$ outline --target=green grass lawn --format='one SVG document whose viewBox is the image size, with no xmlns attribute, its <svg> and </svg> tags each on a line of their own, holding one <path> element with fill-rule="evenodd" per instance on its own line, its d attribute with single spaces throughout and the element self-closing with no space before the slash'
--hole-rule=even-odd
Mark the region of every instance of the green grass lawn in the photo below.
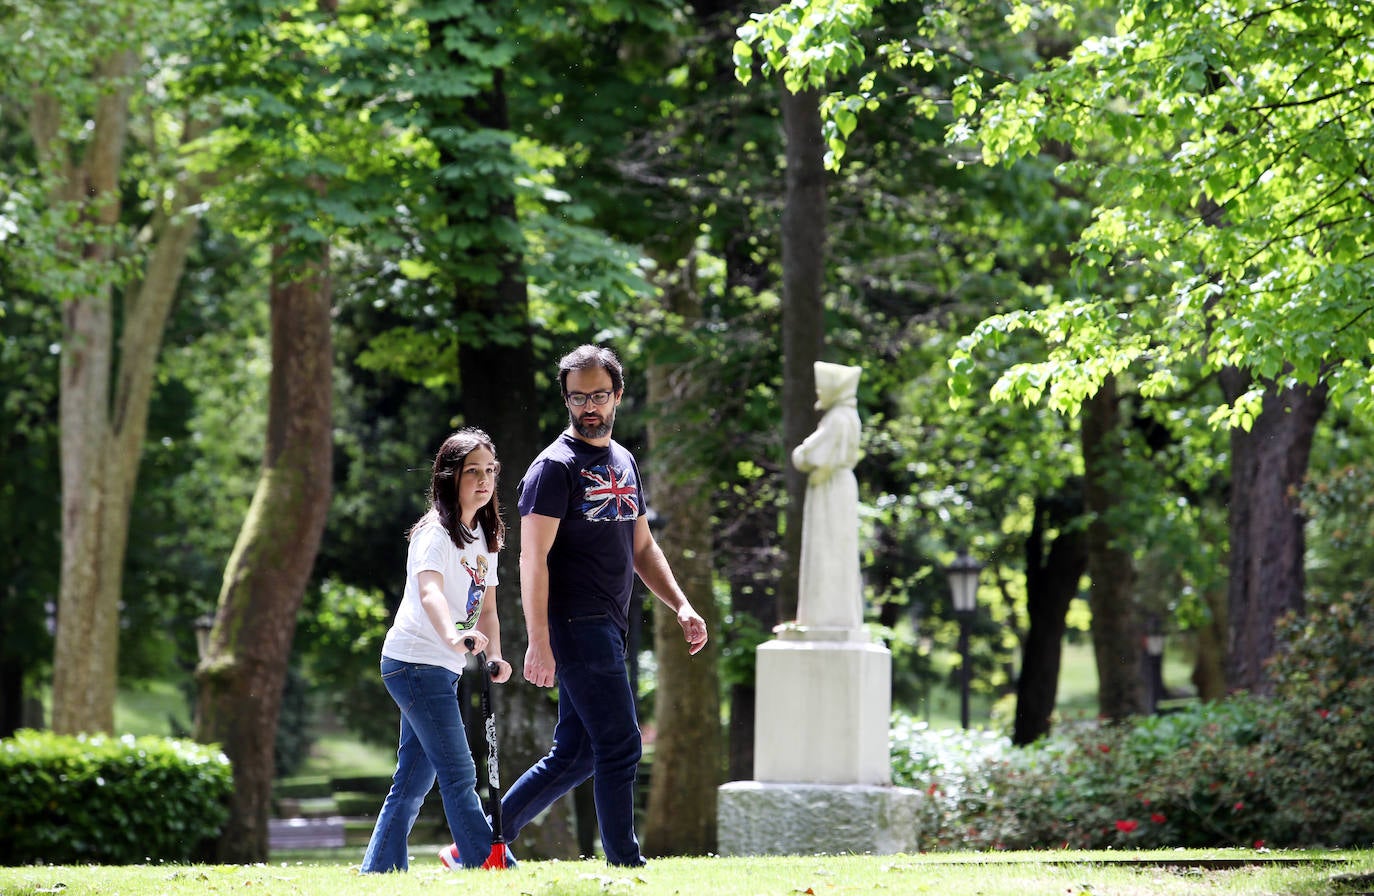
<svg viewBox="0 0 1374 896">
<path fill-rule="evenodd" d="M 330 731 L 319 735 L 297 774 L 304 777 L 337 775 L 356 776 L 380 775 L 389 777 L 396 768 L 396 747 L 375 745 L 361 742 L 346 732 Z"/>
<path fill-rule="evenodd" d="M 515 870 L 448 872 L 426 862 L 401 875 L 361 875 L 351 863 L 297 861 L 245 866 L 47 866 L 0 869 L 0 892 L 10 896 L 172 896 L 209 893 L 292 894 L 296 896 L 380 896 L 427 891 L 477 896 L 678 896 L 695 893 L 713 896 L 780 896 L 858 893 L 925 894 L 932 896 L 1030 896 L 1037 893 L 1070 896 L 1315 896 L 1364 893 L 1374 887 L 1374 852 L 1281 854 L 1222 850 L 1148 853 L 1085 853 L 1075 852 L 819 857 L 689 858 L 660 859 L 631 872 L 591 860 L 572 862 L 524 862 Z"/>
</svg>

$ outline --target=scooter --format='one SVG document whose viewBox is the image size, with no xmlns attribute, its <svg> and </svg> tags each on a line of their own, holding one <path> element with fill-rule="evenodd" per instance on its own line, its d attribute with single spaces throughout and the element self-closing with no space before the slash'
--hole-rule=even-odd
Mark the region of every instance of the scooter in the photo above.
<svg viewBox="0 0 1374 896">
<path fill-rule="evenodd" d="M 492 678 L 500 671 L 498 664 L 487 660 L 486 655 L 484 651 L 476 653 L 478 669 L 483 673 L 479 675 L 481 682 L 480 703 L 487 746 L 488 799 L 492 830 L 491 849 L 481 868 L 493 870 L 505 870 L 510 863 L 510 854 L 503 835 L 501 812 L 501 793 L 499 771 L 499 753 L 491 691 Z M 471 652 L 475 646 L 475 639 L 468 638 L 465 643 Z"/>
</svg>

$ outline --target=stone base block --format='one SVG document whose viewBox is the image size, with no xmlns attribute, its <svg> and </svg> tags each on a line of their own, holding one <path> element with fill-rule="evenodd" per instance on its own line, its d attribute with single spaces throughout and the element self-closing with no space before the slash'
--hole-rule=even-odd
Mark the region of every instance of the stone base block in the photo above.
<svg viewBox="0 0 1374 896">
<path fill-rule="evenodd" d="M 761 782 L 886 786 L 891 783 L 890 758 L 891 654 L 882 644 L 847 641 L 777 640 L 768 641 L 757 648 L 754 765 L 752 779 Z"/>
<path fill-rule="evenodd" d="M 919 852 L 920 812 L 926 796 L 917 790 L 890 786 L 801 784 L 737 781 L 721 786 L 718 792 L 718 854 L 729 856 L 766 855 L 866 854 L 887 855 Z"/>
</svg>

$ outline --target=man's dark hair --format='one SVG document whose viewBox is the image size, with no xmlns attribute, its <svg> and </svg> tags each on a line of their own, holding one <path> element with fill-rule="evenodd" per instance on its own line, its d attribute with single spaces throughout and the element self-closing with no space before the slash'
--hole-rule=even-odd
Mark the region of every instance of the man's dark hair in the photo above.
<svg viewBox="0 0 1374 896">
<path fill-rule="evenodd" d="M 621 362 L 610 348 L 588 344 L 584 344 L 566 355 L 559 361 L 559 379 L 561 392 L 566 396 L 567 390 L 567 378 L 571 371 L 583 371 L 598 367 L 605 369 L 611 378 L 613 391 L 618 393 L 623 390 L 624 383 Z"/>
</svg>

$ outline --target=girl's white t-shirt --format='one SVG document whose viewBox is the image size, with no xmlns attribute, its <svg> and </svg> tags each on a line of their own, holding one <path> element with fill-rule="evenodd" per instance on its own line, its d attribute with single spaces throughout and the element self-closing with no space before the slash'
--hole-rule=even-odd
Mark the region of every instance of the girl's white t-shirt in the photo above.
<svg viewBox="0 0 1374 896">
<path fill-rule="evenodd" d="M 430 511 L 422 520 L 409 542 L 403 597 L 383 646 L 383 655 L 398 661 L 442 666 L 460 675 L 467 655 L 456 653 L 434 628 L 420 600 L 418 576 L 421 571 L 433 571 L 441 574 L 443 591 L 453 618 L 460 632 L 472 629 L 478 620 L 486 588 L 497 586 L 497 554 L 486 550 L 486 537 L 479 523 L 475 530 L 476 538 L 460 550 L 439 521 L 436 512 Z"/>
</svg>

